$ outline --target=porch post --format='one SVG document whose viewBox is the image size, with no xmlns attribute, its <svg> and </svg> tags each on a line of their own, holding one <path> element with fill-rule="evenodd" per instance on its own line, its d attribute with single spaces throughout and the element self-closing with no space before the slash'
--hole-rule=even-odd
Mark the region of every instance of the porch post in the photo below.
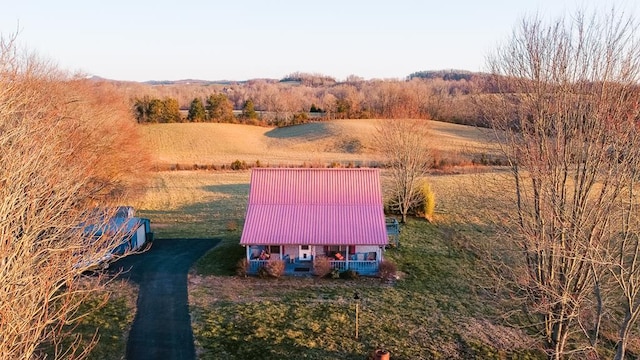
<svg viewBox="0 0 640 360">
<path fill-rule="evenodd" d="M 345 262 L 346 269 L 347 271 L 350 267 L 349 266 L 349 247 L 347 244 L 346 249 L 345 259 L 346 263 Z"/>
<path fill-rule="evenodd" d="M 280 248 L 280 260 L 284 260 L 283 255 L 283 247 L 285 246 L 281 245 L 280 244 L 279 250 Z"/>
<path fill-rule="evenodd" d="M 246 250 L 246 258 L 248 262 L 250 259 L 250 244 L 249 246 L 245 246 Z"/>
</svg>

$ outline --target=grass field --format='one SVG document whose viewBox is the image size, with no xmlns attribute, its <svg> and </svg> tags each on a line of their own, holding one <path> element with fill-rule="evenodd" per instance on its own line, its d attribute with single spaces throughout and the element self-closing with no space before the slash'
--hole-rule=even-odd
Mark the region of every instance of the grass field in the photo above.
<svg viewBox="0 0 640 360">
<path fill-rule="evenodd" d="M 237 159 L 253 165 L 258 161 L 265 166 L 310 165 L 325 165 L 333 163 L 370 165 L 381 160 L 374 150 L 374 137 L 376 133 L 377 120 L 337 120 L 333 121 L 312 123 L 282 128 L 273 128 L 232 124 L 205 123 L 167 124 L 146 125 L 141 127 L 145 143 L 149 146 L 154 156 L 155 163 L 163 167 L 178 165 L 188 166 L 199 165 L 228 165 Z M 492 154 L 496 150 L 490 143 L 491 133 L 486 129 L 432 121 L 429 125 L 433 134 L 432 138 L 425 140 L 431 142 L 440 157 L 470 159 L 485 154 Z"/>
<path fill-rule="evenodd" d="M 134 204 L 140 215 L 151 219 L 153 230 L 156 236 L 161 238 L 208 237 L 216 237 L 241 229 L 248 197 L 249 183 L 249 171 L 168 171 L 155 173 L 153 177 L 149 188 L 145 195 Z"/>
<path fill-rule="evenodd" d="M 307 278 L 264 279 L 235 277 L 235 265 L 245 254 L 239 243 L 248 197 L 250 171 L 155 171 L 145 195 L 133 203 L 140 215 L 151 219 L 154 232 L 158 238 L 217 238 L 223 241 L 199 260 L 189 275 L 189 301 L 198 359 L 371 359 L 374 349 L 384 348 L 390 351 L 392 359 L 546 359 L 537 342 L 531 335 L 505 323 L 503 316 L 512 307 L 514 299 L 492 297 L 493 281 L 480 257 L 486 248 L 506 243 L 496 231 L 495 222 L 503 221 L 513 205 L 508 174 L 499 168 L 467 166 L 462 169 L 435 172 L 427 178 L 436 196 L 435 223 L 413 218 L 402 228 L 400 248 L 386 251 L 385 257 L 398 265 L 400 278 L 392 283 L 383 283 L 377 278 L 350 280 Z M 141 127 L 158 164 L 227 165 L 236 160 L 265 165 L 283 165 L 326 166 L 333 162 L 367 165 L 380 160 L 373 150 L 374 120 L 344 120 L 309 124 L 277 129 L 225 124 L 161 124 Z M 82 328 L 90 332 L 98 327 L 102 338 L 91 359 L 123 359 L 127 330 L 132 322 L 134 287 L 114 291 L 114 300 L 105 308 L 84 321 Z M 454 159 L 470 159 L 496 152 L 486 130 L 432 121 L 432 146 L 439 156 Z M 353 296 L 356 291 L 360 294 L 359 338 L 355 339 L 355 304 Z M 388 180 L 383 170 L 383 184 Z"/>
</svg>

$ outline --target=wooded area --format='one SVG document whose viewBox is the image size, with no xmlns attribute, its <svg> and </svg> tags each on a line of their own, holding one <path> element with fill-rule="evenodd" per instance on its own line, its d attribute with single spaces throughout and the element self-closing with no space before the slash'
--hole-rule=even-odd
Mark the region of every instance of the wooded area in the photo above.
<svg viewBox="0 0 640 360">
<path fill-rule="evenodd" d="M 246 123 L 255 125 L 284 126 L 307 122 L 310 118 L 327 120 L 336 119 L 379 118 L 398 119 L 402 118 L 429 119 L 473 125 L 485 125 L 474 106 L 477 97 L 497 90 L 491 83 L 487 74 L 451 70 L 415 72 L 405 79 L 367 80 L 352 76 L 341 82 L 324 75 L 297 73 L 291 74 L 280 80 L 264 79 L 224 83 L 193 81 L 166 82 L 159 84 L 117 82 L 116 86 L 131 95 L 138 123 L 194 122 L 204 121 Z"/>
</svg>

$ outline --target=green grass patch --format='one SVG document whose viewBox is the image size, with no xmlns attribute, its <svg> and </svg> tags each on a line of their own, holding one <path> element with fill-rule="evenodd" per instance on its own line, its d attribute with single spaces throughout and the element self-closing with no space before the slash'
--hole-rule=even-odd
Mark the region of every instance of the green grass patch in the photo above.
<svg viewBox="0 0 640 360">
<path fill-rule="evenodd" d="M 224 236 L 219 244 L 197 261 L 194 267 L 195 272 L 201 275 L 234 275 L 236 272 L 236 267 L 239 261 L 246 256 L 246 252 L 245 248 L 239 245 L 239 232 L 236 231 L 234 234 Z"/>
<path fill-rule="evenodd" d="M 459 358 L 470 359 L 545 358 L 539 354 L 526 348 L 526 336 L 518 331 L 498 324 L 492 320 L 497 310 L 481 296 L 476 281 L 479 275 L 474 273 L 476 259 L 464 250 L 450 245 L 443 233 L 443 225 L 434 225 L 422 220 L 411 220 L 401 231 L 400 248 L 387 250 L 386 258 L 395 262 L 404 277 L 393 284 L 381 282 L 378 278 L 363 278 L 355 280 L 304 278 L 264 279 L 227 276 L 208 276 L 190 288 L 192 321 L 196 340 L 203 359 L 245 359 L 250 358 L 273 359 L 293 358 L 308 359 L 363 359 L 379 348 L 389 349 L 393 359 L 414 359 L 419 358 L 440 359 Z M 198 263 L 197 271 L 207 274 L 224 274 L 230 251 L 237 243 L 230 236 L 226 250 L 212 251 Z M 359 338 L 355 339 L 355 301 L 353 297 L 356 290 L 360 296 Z M 491 340 L 498 335 L 501 341 Z"/>
<path fill-rule="evenodd" d="M 89 357 L 91 359 L 124 359 L 125 355 L 127 339 L 127 335 L 134 318 L 136 309 L 134 304 L 133 308 L 129 300 L 121 296 L 114 295 L 105 305 L 89 315 L 88 317 L 84 318 L 78 328 L 86 336 L 95 332 L 99 335 L 99 340 Z M 95 305 L 92 302 L 85 305 L 89 307 Z"/>
<path fill-rule="evenodd" d="M 108 301 L 104 301 L 105 292 L 99 290 L 80 306 L 78 314 L 87 314 L 76 323 L 69 325 L 74 327 L 72 332 L 74 336 L 63 339 L 62 348 L 69 348 L 76 337 L 79 337 L 78 354 L 91 345 L 95 336 L 98 340 L 90 351 L 88 358 L 99 360 L 125 359 L 127 339 L 127 335 L 135 317 L 136 307 L 137 288 L 124 281 L 116 281 L 107 285 L 105 290 L 109 296 Z M 49 357 L 54 358 L 54 349 L 45 350 Z"/>
</svg>

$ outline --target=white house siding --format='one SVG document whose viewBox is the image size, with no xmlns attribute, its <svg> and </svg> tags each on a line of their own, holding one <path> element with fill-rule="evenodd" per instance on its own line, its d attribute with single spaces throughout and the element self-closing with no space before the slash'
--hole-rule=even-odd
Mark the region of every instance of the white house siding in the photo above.
<svg viewBox="0 0 640 360">
<path fill-rule="evenodd" d="M 381 261 L 382 259 L 382 250 L 379 246 L 375 245 L 358 245 L 355 252 L 356 258 L 355 260 L 367 260 L 367 255 L 371 252 L 375 252 L 376 254 L 376 260 Z"/>
<path fill-rule="evenodd" d="M 292 259 L 296 258 L 298 253 L 298 246 L 290 245 L 284 245 L 283 248 L 283 254 L 286 255 L 284 256 L 289 255 L 289 258 Z"/>
</svg>

